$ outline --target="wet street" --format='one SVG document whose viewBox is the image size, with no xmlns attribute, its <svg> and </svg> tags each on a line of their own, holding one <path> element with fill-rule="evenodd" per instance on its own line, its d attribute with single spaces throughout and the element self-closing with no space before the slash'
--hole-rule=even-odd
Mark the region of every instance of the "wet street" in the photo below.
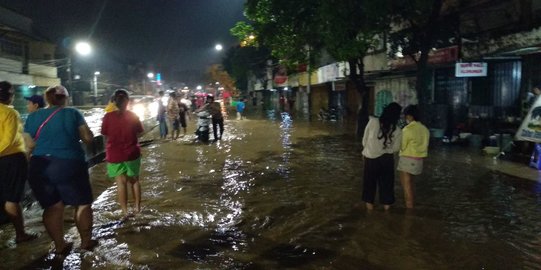
<svg viewBox="0 0 541 270">
<path fill-rule="evenodd" d="M 189 135 L 177 141 L 155 141 L 144 148 L 142 171 L 143 213 L 122 223 L 114 182 L 106 177 L 104 163 L 90 169 L 95 197 L 94 205 L 95 221 L 93 233 L 100 245 L 92 252 L 82 252 L 76 249 L 63 261 L 52 260 L 49 251 L 51 242 L 41 223 L 41 213 L 37 204 L 24 212 L 29 230 L 42 233 L 36 241 L 15 246 L 13 228 L 8 224 L 0 226 L 0 269 L 49 269 L 54 268 L 111 269 L 541 269 L 541 183 L 509 177 L 477 165 L 478 152 L 433 146 L 423 175 L 417 179 L 417 209 L 407 212 L 403 205 L 402 190 L 397 178 L 395 190 L 398 199 L 390 212 L 384 212 L 381 207 L 368 213 L 361 204 L 362 167 L 361 144 L 353 135 L 353 126 L 336 122 L 309 122 L 279 117 L 270 120 L 253 116 L 244 121 L 228 120 L 222 141 L 206 145 L 192 143 L 194 122 L 190 122 Z M 66 237 L 79 244 L 70 211 L 66 211 Z M 155 130 L 146 136 L 155 136 Z"/>
</svg>

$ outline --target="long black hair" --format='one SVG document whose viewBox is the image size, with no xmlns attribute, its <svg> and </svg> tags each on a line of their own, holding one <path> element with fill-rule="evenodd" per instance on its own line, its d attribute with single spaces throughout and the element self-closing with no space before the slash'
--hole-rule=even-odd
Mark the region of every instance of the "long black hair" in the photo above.
<svg viewBox="0 0 541 270">
<path fill-rule="evenodd" d="M 389 104 L 384 108 L 382 113 L 379 119 L 380 125 L 380 130 L 378 135 L 378 139 L 383 139 L 384 150 L 388 146 L 392 144 L 392 139 L 394 131 L 396 127 L 401 114 L 402 107 L 398 103 L 394 102 Z"/>
</svg>

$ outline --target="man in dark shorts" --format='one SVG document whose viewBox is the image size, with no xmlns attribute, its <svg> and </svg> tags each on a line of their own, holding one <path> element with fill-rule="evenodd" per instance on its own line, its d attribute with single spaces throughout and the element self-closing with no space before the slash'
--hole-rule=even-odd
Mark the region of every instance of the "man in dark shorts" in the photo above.
<svg viewBox="0 0 541 270">
<path fill-rule="evenodd" d="M 16 236 L 15 241 L 18 243 L 35 239 L 37 235 L 27 233 L 24 228 L 24 221 L 20 204 L 23 196 L 27 173 L 28 166 L 22 128 L 18 112 L 8 106 L 13 100 L 14 91 L 12 85 L 8 82 L 4 81 L 0 83 L 0 131 L 0 169 L 0 200 L 4 206 L 5 212 L 13 225 L 15 229 Z"/>
<path fill-rule="evenodd" d="M 206 101 L 209 107 L 209 111 L 212 117 L 213 133 L 214 137 L 214 141 L 221 140 L 224 130 L 224 121 L 221 109 L 221 106 L 219 102 L 215 102 L 214 100 L 214 96 L 210 95 L 208 95 Z M 219 136 L 218 133 L 218 126 L 219 128 Z"/>
<path fill-rule="evenodd" d="M 180 108 L 179 115 L 179 123 L 183 130 L 183 136 L 185 136 L 187 132 L 187 117 L 189 117 L 189 110 L 188 106 L 184 103 L 182 102 L 178 102 L 179 110 Z"/>
</svg>

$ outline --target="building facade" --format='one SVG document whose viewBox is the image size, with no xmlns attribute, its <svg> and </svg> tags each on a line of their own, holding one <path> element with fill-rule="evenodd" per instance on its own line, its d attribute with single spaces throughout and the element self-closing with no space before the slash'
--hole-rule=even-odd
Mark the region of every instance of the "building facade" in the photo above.
<svg viewBox="0 0 541 270">
<path fill-rule="evenodd" d="M 56 47 L 54 44 L 35 34 L 32 27 L 32 20 L 24 16 L 6 8 L 0 7 L 0 80 L 5 80 L 11 82 L 15 87 L 16 92 L 14 104 L 15 108 L 24 115 L 27 112 L 25 106 L 26 102 L 23 97 L 35 94 L 42 94 L 47 87 L 60 84 L 57 72 L 56 62 L 54 58 Z"/>
</svg>

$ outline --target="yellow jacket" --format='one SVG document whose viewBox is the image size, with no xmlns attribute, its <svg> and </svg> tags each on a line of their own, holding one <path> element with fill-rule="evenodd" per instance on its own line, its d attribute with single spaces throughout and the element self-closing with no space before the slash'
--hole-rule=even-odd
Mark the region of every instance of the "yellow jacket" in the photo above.
<svg viewBox="0 0 541 270">
<path fill-rule="evenodd" d="M 419 158 L 423 158 L 428 156 L 429 134 L 428 130 L 421 122 L 413 121 L 403 128 L 402 133 L 402 139 L 400 151 L 399 155 L 402 156 L 414 157 Z"/>
<path fill-rule="evenodd" d="M 23 136 L 23 126 L 20 120 L 20 117 L 18 112 L 4 104 L 0 104 L 0 157 L 7 156 L 13 154 L 26 152 Z"/>
</svg>

